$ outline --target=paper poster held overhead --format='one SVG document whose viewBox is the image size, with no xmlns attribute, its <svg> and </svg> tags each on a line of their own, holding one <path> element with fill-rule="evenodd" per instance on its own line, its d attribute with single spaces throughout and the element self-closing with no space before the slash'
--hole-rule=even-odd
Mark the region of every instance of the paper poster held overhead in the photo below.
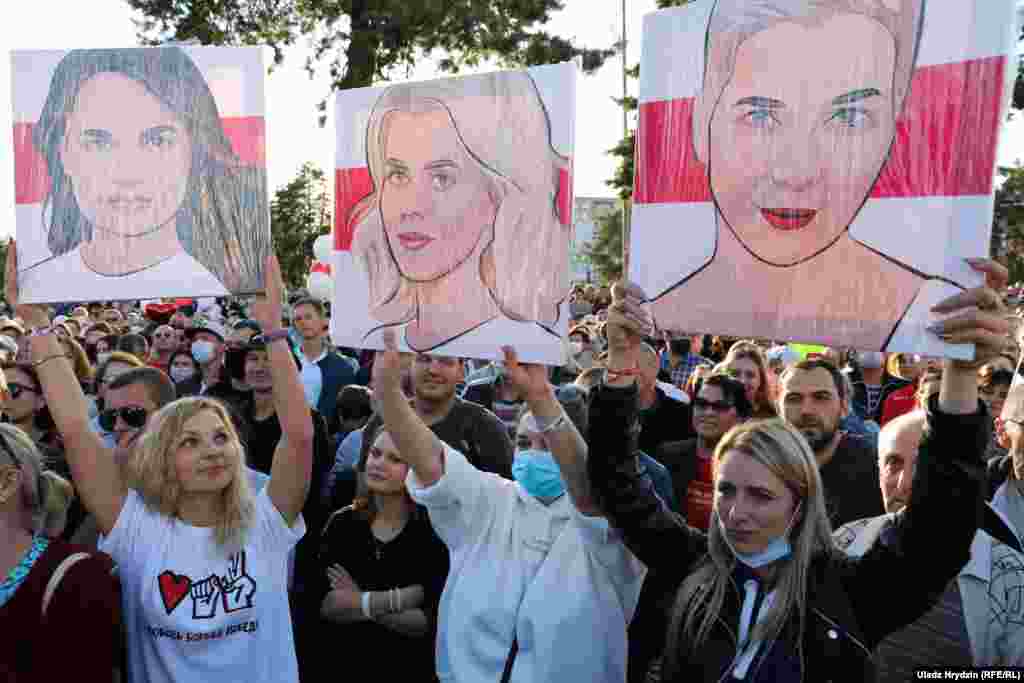
<svg viewBox="0 0 1024 683">
<path fill-rule="evenodd" d="M 572 198 L 571 171 L 573 148 L 576 66 L 570 63 L 520 70 L 346 91 L 337 94 L 337 147 L 332 338 L 342 346 L 383 349 L 382 331 L 396 329 L 401 349 L 460 357 L 499 358 L 501 345 L 514 345 L 523 361 L 562 365 L 567 330 Z"/>
<path fill-rule="evenodd" d="M 648 294 L 659 327 L 877 350 L 971 358 L 972 347 L 947 345 L 924 329 L 937 319 L 929 311 L 937 302 L 982 280 L 963 259 L 988 255 L 992 216 L 996 146 L 1017 64 L 1009 57 L 1014 44 L 1014 0 L 992 0 L 981 3 L 922 0 L 700 0 L 685 7 L 656 12 L 645 17 L 630 275 Z"/>
<path fill-rule="evenodd" d="M 16 224 L 20 292 L 25 303 L 141 299 L 177 296 L 222 296 L 263 291 L 263 267 L 271 246 L 266 172 L 263 86 L 265 73 L 259 48 L 168 47 L 58 51 L 17 51 L 12 54 L 12 96 L 14 125 Z"/>
</svg>

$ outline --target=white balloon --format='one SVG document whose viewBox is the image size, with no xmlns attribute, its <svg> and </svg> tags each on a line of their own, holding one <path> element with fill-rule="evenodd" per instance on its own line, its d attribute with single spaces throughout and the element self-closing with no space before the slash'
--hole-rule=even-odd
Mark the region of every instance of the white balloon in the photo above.
<svg viewBox="0 0 1024 683">
<path fill-rule="evenodd" d="M 333 241 L 331 235 L 327 234 L 317 237 L 313 245 L 313 253 L 316 260 L 326 263 L 330 263 L 333 250 Z"/>
<path fill-rule="evenodd" d="M 322 272 L 314 272 L 309 274 L 307 281 L 307 289 L 312 297 L 322 301 L 331 301 L 333 293 L 333 278 Z"/>
</svg>

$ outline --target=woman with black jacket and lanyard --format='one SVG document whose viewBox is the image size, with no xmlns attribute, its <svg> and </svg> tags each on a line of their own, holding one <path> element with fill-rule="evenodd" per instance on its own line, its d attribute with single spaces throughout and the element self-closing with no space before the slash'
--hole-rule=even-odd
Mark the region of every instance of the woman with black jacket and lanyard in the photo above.
<svg viewBox="0 0 1024 683">
<path fill-rule="evenodd" d="M 874 680 L 871 652 L 884 636 L 921 616 L 967 561 L 982 510 L 984 485 L 981 458 L 987 438 L 987 415 L 977 396 L 975 368 L 1000 350 L 1009 331 L 996 290 L 1006 283 L 1006 270 L 990 261 L 971 261 L 974 268 L 988 275 L 988 286 L 961 293 L 936 307 L 935 313 L 956 314 L 939 324 L 937 333 L 950 342 L 976 344 L 975 362 L 947 362 L 940 394 L 929 403 L 928 434 L 921 446 L 912 500 L 892 533 L 857 560 L 845 558 L 833 545 L 815 458 L 798 431 L 778 420 L 752 422 L 726 433 L 715 452 L 714 508 L 708 535 L 691 528 L 657 498 L 647 477 L 636 472 L 633 424 L 637 409 L 634 369 L 638 366 L 629 351 L 609 359 L 610 378 L 591 393 L 588 474 L 605 512 L 622 532 L 627 546 L 650 570 L 648 580 L 672 595 L 661 680 L 716 683 L 725 679 L 775 683 Z M 608 320 L 629 330 L 637 344 L 651 327 L 642 292 L 631 286 L 620 287 Z"/>
</svg>

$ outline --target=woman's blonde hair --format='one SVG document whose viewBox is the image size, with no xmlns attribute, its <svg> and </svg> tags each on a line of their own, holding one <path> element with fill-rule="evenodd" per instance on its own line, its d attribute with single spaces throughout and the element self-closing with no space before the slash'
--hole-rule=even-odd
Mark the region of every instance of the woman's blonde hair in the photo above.
<svg viewBox="0 0 1024 683">
<path fill-rule="evenodd" d="M 758 621 L 749 638 L 769 643 L 779 637 L 788 621 L 795 616 L 798 624 L 797 654 L 803 660 L 802 644 L 805 628 L 807 585 L 810 565 L 816 555 L 833 552 L 832 530 L 827 513 L 822 484 L 813 452 L 800 432 L 780 419 L 767 419 L 739 424 L 724 435 L 714 452 L 714 479 L 717 485 L 720 467 L 725 458 L 741 454 L 751 458 L 768 469 L 783 482 L 793 495 L 797 506 L 789 537 L 792 553 L 787 559 L 778 561 L 774 587 L 776 598 L 765 619 Z M 680 649 L 689 648 L 691 654 L 697 654 L 719 618 L 727 591 L 731 589 L 733 571 L 737 561 L 720 528 L 717 494 L 708 531 L 708 554 L 680 586 L 671 616 L 668 645 L 666 652 L 666 676 L 678 671 Z"/>
<path fill-rule="evenodd" d="M 414 314 L 416 284 L 403 278 L 386 237 L 379 201 L 386 174 L 385 149 L 390 114 L 441 111 L 447 115 L 469 157 L 474 160 L 485 177 L 496 212 L 493 225 L 486 227 L 470 259 L 476 258 L 481 282 L 506 318 L 552 325 L 559 317 L 559 305 L 569 292 L 567 262 L 570 227 L 562 224 L 558 212 L 560 173 L 570 162 L 551 147 L 550 121 L 534 80 L 524 70 L 396 85 L 387 89 L 374 106 L 366 131 L 366 150 L 373 191 L 353 208 L 348 220 L 354 231 L 352 250 L 368 277 L 371 314 L 386 324 L 406 323 Z"/>
<path fill-rule="evenodd" d="M 214 533 L 219 546 L 234 550 L 242 546 L 254 515 L 254 500 L 248 481 L 242 444 L 226 409 L 219 401 L 203 397 L 186 397 L 168 404 L 153 415 L 136 444 L 128 466 L 130 485 L 139 493 L 146 505 L 168 517 L 176 518 L 182 492 L 175 465 L 175 454 L 179 446 L 178 439 L 186 422 L 203 412 L 213 412 L 219 419 L 230 440 L 226 449 L 230 459 L 228 463 L 234 474 L 231 482 L 221 493 L 221 509 Z"/>
<path fill-rule="evenodd" d="M 71 484 L 55 472 L 47 468 L 45 461 L 37 446 L 28 435 L 14 425 L 0 423 L 0 437 L 7 448 L 0 448 L 0 452 L 8 459 L 14 458 L 14 465 L 21 471 L 20 488 L 22 504 L 27 516 L 26 525 L 31 533 L 41 533 L 50 537 L 59 536 L 64 530 L 68 508 L 74 497 L 74 490 Z"/>
</svg>

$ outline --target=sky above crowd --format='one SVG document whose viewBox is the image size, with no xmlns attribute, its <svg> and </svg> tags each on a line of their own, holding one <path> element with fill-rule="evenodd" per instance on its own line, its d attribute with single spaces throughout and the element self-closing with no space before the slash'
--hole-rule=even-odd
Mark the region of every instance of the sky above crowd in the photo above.
<svg viewBox="0 0 1024 683">
<path fill-rule="evenodd" d="M 134 46 L 137 42 L 133 14 L 124 0 L 36 0 L 7 7 L 0 33 L 0 128 L 11 132 L 10 77 L 10 49 L 61 49 Z M 328 93 L 328 82 L 322 75 L 311 79 L 303 67 L 308 49 L 299 44 L 285 52 L 285 62 L 268 76 L 266 88 L 267 150 L 269 184 L 274 190 L 291 180 L 304 162 L 312 162 L 325 170 L 333 169 L 334 140 L 333 118 L 322 128 L 317 125 L 316 103 Z M 622 61 L 614 56 L 595 75 L 579 77 L 574 168 L 576 196 L 613 196 L 605 182 L 614 174 L 617 160 L 606 153 L 623 137 L 622 111 L 613 100 L 622 93 Z M 621 0 L 566 0 L 564 10 L 554 15 L 548 30 L 591 47 L 607 47 L 618 41 L 622 25 Z M 14 232 L 12 135 L 8 133 L 0 137 L 0 236 Z M 642 17 L 655 9 L 655 0 L 627 0 L 627 59 L 631 66 L 639 61 Z M 1024 115 L 1019 114 L 1006 125 L 999 153 L 1000 164 L 1024 163 Z M 440 75 L 431 61 L 426 59 L 414 68 L 395 75 L 395 79 L 428 79 Z M 635 96 L 637 84 L 631 79 L 630 90 Z M 271 62 L 271 51 L 266 51 L 266 62 Z"/>
</svg>

